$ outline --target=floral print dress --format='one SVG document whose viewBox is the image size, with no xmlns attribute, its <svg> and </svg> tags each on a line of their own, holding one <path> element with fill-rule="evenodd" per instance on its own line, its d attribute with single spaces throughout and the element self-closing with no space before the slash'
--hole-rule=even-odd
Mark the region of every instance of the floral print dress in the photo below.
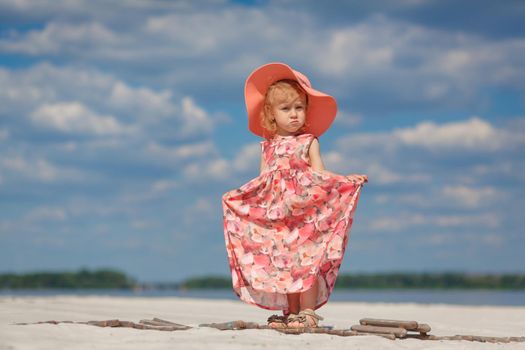
<svg viewBox="0 0 525 350">
<path fill-rule="evenodd" d="M 326 303 L 333 289 L 346 247 L 361 187 L 344 176 L 316 171 L 310 167 L 308 154 L 310 145 L 315 136 L 311 134 L 301 134 L 296 136 L 276 136 L 271 140 L 261 141 L 261 149 L 266 167 L 260 175 L 239 188 L 225 193 L 222 198 L 225 242 L 232 278 L 233 289 L 242 301 L 270 310 L 288 310 L 287 293 L 303 292 L 311 288 L 316 279 L 319 283 L 316 309 Z"/>
</svg>

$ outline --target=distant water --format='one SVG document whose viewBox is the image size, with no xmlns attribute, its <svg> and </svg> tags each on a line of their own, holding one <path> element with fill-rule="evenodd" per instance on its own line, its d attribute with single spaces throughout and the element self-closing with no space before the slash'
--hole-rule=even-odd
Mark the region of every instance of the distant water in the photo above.
<svg viewBox="0 0 525 350">
<path fill-rule="evenodd" d="M 329 301 L 405 303 L 437 304 L 480 305 L 509 306 L 525 306 L 525 291 L 463 290 L 413 290 L 399 289 L 395 290 L 341 289 L 335 289 Z M 93 296 L 146 297 L 170 297 L 193 298 L 221 299 L 238 300 L 237 296 L 230 290 L 190 290 L 186 291 L 178 290 L 146 290 L 142 291 L 120 290 L 61 290 L 54 289 L 50 290 L 0 290 L 0 296 L 55 296 L 60 295 Z"/>
</svg>

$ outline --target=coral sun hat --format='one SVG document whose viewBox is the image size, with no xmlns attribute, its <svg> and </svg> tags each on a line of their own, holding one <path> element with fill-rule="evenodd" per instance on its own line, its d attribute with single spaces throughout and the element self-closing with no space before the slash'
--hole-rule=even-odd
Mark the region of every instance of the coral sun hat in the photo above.
<svg viewBox="0 0 525 350">
<path fill-rule="evenodd" d="M 261 113 L 268 87 L 275 82 L 284 79 L 291 79 L 297 81 L 308 95 L 308 104 L 306 116 L 306 120 L 308 125 L 305 131 L 314 135 L 319 136 L 327 130 L 336 117 L 337 109 L 336 100 L 331 96 L 313 89 L 310 82 L 306 76 L 283 63 L 270 63 L 259 67 L 252 72 L 246 80 L 244 92 L 249 124 L 249 130 L 255 134 L 264 137 L 265 131 L 261 125 Z"/>
</svg>

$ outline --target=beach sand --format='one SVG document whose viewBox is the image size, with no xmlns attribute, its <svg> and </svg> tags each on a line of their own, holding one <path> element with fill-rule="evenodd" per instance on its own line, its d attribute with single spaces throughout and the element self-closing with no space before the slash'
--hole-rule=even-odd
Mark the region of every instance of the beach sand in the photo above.
<svg viewBox="0 0 525 350">
<path fill-rule="evenodd" d="M 424 341 L 415 339 L 391 340 L 373 336 L 362 336 L 344 337 L 322 334 L 287 335 L 271 330 L 247 330 L 223 331 L 197 326 L 202 323 L 223 322 L 242 319 L 263 324 L 272 312 L 248 305 L 240 301 L 159 297 L 61 296 L 48 297 L 26 297 L 0 296 L 0 349 L 132 349 L 207 349 L 360 349 L 525 349 L 525 343 L 494 344 L 464 341 Z M 432 327 L 431 335 L 471 334 L 489 336 L 525 336 L 525 307 L 461 306 L 434 304 L 330 302 L 316 311 L 326 319 L 320 325 L 330 325 L 340 328 L 348 328 L 366 317 L 411 320 L 427 323 Z M 197 328 L 183 331 L 142 330 L 129 328 L 105 328 L 79 324 L 46 324 L 14 325 L 14 323 L 56 320 L 84 321 L 116 319 L 137 322 L 156 317 Z"/>
</svg>

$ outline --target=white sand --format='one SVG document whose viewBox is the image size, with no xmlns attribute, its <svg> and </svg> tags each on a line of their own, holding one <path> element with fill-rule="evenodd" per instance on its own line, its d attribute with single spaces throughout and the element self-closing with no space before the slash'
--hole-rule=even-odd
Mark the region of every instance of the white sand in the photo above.
<svg viewBox="0 0 525 350">
<path fill-rule="evenodd" d="M 53 320 L 65 320 L 80 321 L 117 319 L 137 322 L 142 319 L 160 318 L 196 327 L 201 323 L 224 322 L 238 319 L 263 323 L 271 312 L 238 301 L 173 298 L 138 298 L 91 296 L 21 297 L 1 296 L 0 301 L 0 349 L 152 349 L 316 349 L 525 349 L 525 343 L 494 344 L 463 341 L 425 341 L 410 339 L 393 341 L 373 336 L 342 337 L 323 334 L 286 335 L 270 330 L 255 330 L 221 331 L 209 328 L 196 328 L 184 331 L 171 332 L 125 328 L 102 328 L 88 325 L 70 324 L 50 324 L 12 325 L 18 322 L 31 322 Z M 492 336 L 525 336 L 525 307 L 482 307 L 442 305 L 330 302 L 316 312 L 325 317 L 321 324 L 345 328 L 358 323 L 360 318 L 368 317 L 413 320 L 430 324 L 432 328 L 431 334 L 440 335 L 470 334 Z"/>
</svg>

